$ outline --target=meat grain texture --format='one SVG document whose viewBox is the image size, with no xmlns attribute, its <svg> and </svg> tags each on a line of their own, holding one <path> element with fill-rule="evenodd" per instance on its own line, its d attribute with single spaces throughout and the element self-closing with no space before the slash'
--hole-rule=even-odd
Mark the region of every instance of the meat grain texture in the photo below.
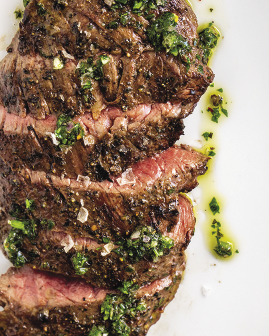
<svg viewBox="0 0 269 336">
<path fill-rule="evenodd" d="M 184 128 L 183 119 L 192 113 L 198 101 L 214 78 L 213 72 L 203 61 L 203 51 L 200 47 L 195 14 L 184 0 L 153 1 L 107 0 L 29 0 L 18 31 L 0 65 L 0 234 L 2 251 L 16 266 L 0 277 L 0 303 L 5 309 L 0 314 L 0 336 L 38 335 L 125 336 L 146 335 L 149 327 L 158 320 L 166 305 L 173 299 L 185 268 L 185 251 L 194 232 L 195 221 L 192 205 L 185 193 L 197 186 L 197 178 L 206 172 L 209 158 L 187 146 L 175 146 Z"/>
</svg>

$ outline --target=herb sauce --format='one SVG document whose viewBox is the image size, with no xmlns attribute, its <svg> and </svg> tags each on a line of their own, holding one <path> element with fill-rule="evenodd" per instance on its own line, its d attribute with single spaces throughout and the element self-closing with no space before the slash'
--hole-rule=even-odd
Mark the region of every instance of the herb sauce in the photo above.
<svg viewBox="0 0 269 336">
<path fill-rule="evenodd" d="M 212 118 L 212 113 L 207 111 L 208 107 L 214 108 L 212 97 L 214 95 L 223 97 L 222 104 L 229 115 L 230 105 L 228 102 L 226 92 L 220 85 L 213 83 L 208 89 L 205 95 L 202 99 L 202 111 L 200 124 L 201 126 L 200 133 L 203 146 L 201 151 L 211 157 L 211 159 L 208 163 L 208 171 L 204 176 L 198 177 L 198 181 L 203 193 L 200 208 L 206 213 L 206 218 L 202 225 L 207 246 L 216 258 L 223 260 L 229 259 L 237 253 L 237 245 L 229 228 L 229 225 L 225 219 L 224 213 L 225 209 L 225 198 L 220 194 L 215 186 L 213 171 L 214 173 L 215 158 L 218 156 L 219 152 L 218 138 L 219 124 L 227 120 L 226 116 L 220 111 L 220 115 L 216 123 Z M 232 253 L 231 255 L 220 252 L 223 246 L 227 249 L 231 248 Z M 212 156 L 212 151 L 216 154 Z"/>
<path fill-rule="evenodd" d="M 212 21 L 212 23 L 202 25 L 198 27 L 197 31 L 199 35 L 199 45 L 203 50 L 204 55 L 202 60 L 204 64 L 208 64 L 211 65 L 210 62 L 215 51 L 222 37 L 220 30 L 215 26 Z"/>
</svg>

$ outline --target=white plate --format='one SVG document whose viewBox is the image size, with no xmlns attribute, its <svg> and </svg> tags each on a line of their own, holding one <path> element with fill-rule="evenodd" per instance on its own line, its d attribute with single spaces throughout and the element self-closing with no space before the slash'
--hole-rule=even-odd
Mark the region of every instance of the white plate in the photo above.
<svg viewBox="0 0 269 336">
<path fill-rule="evenodd" d="M 268 216 L 269 200 L 268 194 L 269 180 L 269 162 L 268 157 L 269 133 L 268 128 L 269 122 L 268 93 L 269 63 L 269 50 L 267 36 L 269 29 L 269 0 L 245 1 L 224 0 L 193 0 L 194 9 L 199 19 L 199 24 L 214 20 L 224 37 L 213 60 L 212 67 L 216 75 L 216 82 L 228 94 L 229 110 L 229 117 L 218 126 L 218 150 L 214 162 L 215 166 L 211 184 L 225 198 L 222 211 L 236 242 L 236 248 L 241 252 L 228 262 L 219 261 L 208 251 L 202 227 L 211 223 L 199 216 L 195 235 L 188 249 L 188 262 L 184 280 L 174 300 L 166 309 L 159 322 L 150 329 L 149 336 L 254 336 L 269 336 L 269 288 L 268 248 L 269 230 Z M 4 51 L 16 31 L 18 26 L 13 13 L 22 1 L 16 0 L 0 0 L 0 57 L 6 55 Z M 201 138 L 200 122 L 205 116 L 201 114 L 202 105 L 200 104 L 186 122 L 185 137 L 181 140 L 195 145 Z M 5 272 L 10 265 L 2 256 L 1 261 L 1 272 Z M 209 290 L 206 296 L 202 294 L 202 287 Z M 213 8 L 213 13 L 208 9 Z"/>
</svg>

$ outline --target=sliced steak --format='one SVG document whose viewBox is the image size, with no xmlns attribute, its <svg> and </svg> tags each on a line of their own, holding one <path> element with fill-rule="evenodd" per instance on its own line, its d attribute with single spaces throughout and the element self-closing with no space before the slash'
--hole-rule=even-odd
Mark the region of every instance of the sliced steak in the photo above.
<svg viewBox="0 0 269 336">
<path fill-rule="evenodd" d="M 4 235 L 2 242 L 6 238 L 4 245 L 5 253 L 17 268 L 25 263 L 36 269 L 46 270 L 74 277 L 80 277 L 95 286 L 109 288 L 116 288 L 124 281 L 134 280 L 140 286 L 165 277 L 169 275 L 173 276 L 185 250 L 194 232 L 195 220 L 190 200 L 183 196 L 177 196 L 177 205 L 174 210 L 179 213 L 175 216 L 177 223 L 171 228 L 169 221 L 164 219 L 160 220 L 160 227 L 159 231 L 142 228 L 138 229 L 125 239 L 118 239 L 101 244 L 90 238 L 74 238 L 63 231 L 50 230 L 44 225 L 40 224 L 33 238 L 23 234 L 22 230 L 12 229 L 5 224 L 1 223 L 9 232 L 8 236 Z M 14 254 L 14 241 L 17 249 Z M 156 248 L 151 247 L 156 241 Z M 167 236 L 171 239 L 166 240 Z"/>
<path fill-rule="evenodd" d="M 109 334 L 112 327 L 112 322 L 109 318 L 105 323 L 101 310 L 101 306 L 104 302 L 107 294 L 119 299 L 123 297 L 122 302 L 131 296 L 123 295 L 118 291 L 113 292 L 92 286 L 80 280 L 53 275 L 49 273 L 33 270 L 26 266 L 20 269 L 11 268 L 7 273 L 0 278 L 0 301 L 5 310 L 0 313 L 0 333 L 4 336 L 32 336 L 48 334 L 53 335 L 75 335 L 87 336 L 94 326 L 105 326 Z M 185 260 L 183 256 L 174 278 L 169 276 L 163 279 L 155 281 L 149 285 L 140 288 L 132 298 L 133 307 L 137 307 L 139 303 L 144 306 L 143 310 L 135 310 L 132 319 L 126 312 L 120 320 L 130 328 L 129 332 L 130 336 L 139 335 L 146 335 L 149 327 L 157 321 L 166 306 L 173 298 L 181 280 L 185 265 Z"/>
<path fill-rule="evenodd" d="M 153 155 L 172 146 L 182 133 L 184 127 L 181 120 L 189 111 L 190 106 L 182 108 L 181 104 L 174 105 L 168 104 L 141 105 L 125 113 L 115 107 L 110 107 L 104 110 L 96 121 L 93 120 L 91 113 L 86 113 L 80 117 L 74 118 L 74 123 L 80 123 L 84 130 L 85 136 L 69 148 L 60 148 L 54 134 L 57 120 L 55 115 L 48 116 L 45 120 L 37 120 L 29 115 L 24 118 L 13 114 L 9 114 L 5 108 L 0 106 L 0 156 L 15 170 L 26 168 L 33 170 L 41 170 L 47 173 L 70 178 L 75 178 L 79 175 L 89 176 L 92 181 L 102 181 L 110 175 L 117 176 L 136 162 Z"/>
<path fill-rule="evenodd" d="M 214 78 L 213 73 L 201 60 L 204 52 L 199 49 L 196 18 L 191 8 L 184 0 L 168 1 L 162 6 L 159 1 L 144 12 L 139 13 L 133 8 L 134 2 L 129 0 L 123 5 L 118 2 L 112 6 L 101 0 L 44 1 L 32 0 L 28 5 L 19 31 L 9 48 L 10 52 L 0 64 L 0 118 L 2 126 L 0 133 L 0 156 L 14 168 L 28 168 L 34 170 L 40 170 L 60 176 L 64 174 L 67 178 L 74 178 L 78 175 L 87 175 L 94 181 L 101 181 L 109 175 L 117 176 L 137 162 L 172 146 L 183 132 L 182 119 L 192 112 L 196 104 Z M 54 132 L 58 115 L 77 116 L 74 122 L 79 122 L 86 134 L 73 145 L 63 149 L 56 145 L 48 134 Z M 156 46 L 150 37 L 149 28 L 158 25 L 158 19 L 170 25 L 166 32 L 177 35 L 164 37 L 169 46 Z M 179 53 L 174 50 L 174 43 L 180 43 L 182 48 Z M 171 15 L 170 21 L 165 21 L 165 15 Z M 103 56 L 104 64 L 99 64 Z"/>
<path fill-rule="evenodd" d="M 173 147 L 153 157 L 136 164 L 120 176 L 109 181 L 97 182 L 91 182 L 88 177 L 78 176 L 77 180 L 50 176 L 41 171 L 36 172 L 25 169 L 18 172 L 13 172 L 2 162 L 2 187 L 1 206 L 6 214 L 11 213 L 21 219 L 30 218 L 37 222 L 41 220 L 52 220 L 55 224 L 55 229 L 66 232 L 73 238 L 95 238 L 101 242 L 104 237 L 110 238 L 114 241 L 117 236 L 129 236 L 139 226 L 149 226 L 159 229 L 164 222 L 172 228 L 178 223 L 178 193 L 192 190 L 197 184 L 197 176 L 204 174 L 207 169 L 206 165 L 209 158 L 187 146 L 177 147 Z M 35 205 L 33 210 L 25 209 L 25 203 L 26 199 L 32 200 Z"/>
<path fill-rule="evenodd" d="M 9 53 L 0 65 L 0 98 L 9 111 L 24 117 L 29 113 L 40 119 L 45 119 L 47 115 L 64 113 L 73 114 L 82 114 L 89 109 L 96 118 L 107 105 L 117 106 L 125 110 L 141 104 L 164 103 L 169 102 L 187 104 L 197 102 L 213 79 L 213 73 L 202 61 L 202 51 L 198 47 L 197 20 L 190 6 L 183 0 L 167 1 L 165 5 L 158 4 L 140 13 L 135 13 L 132 2 L 128 1 L 123 7 L 119 2 L 113 7 L 100 0 L 43 1 L 33 0 L 27 7 L 17 35 L 8 49 Z M 85 89 L 77 70 L 80 61 L 92 57 L 93 61 L 101 55 L 109 56 L 109 62 L 104 65 L 101 75 L 92 77 L 90 89 Z M 153 18 L 163 21 L 166 13 L 172 14 L 164 30 L 173 31 L 173 36 L 166 37 L 166 45 L 155 45 L 148 30 L 157 22 Z M 174 51 L 174 43 L 180 43 L 180 50 Z"/>
</svg>

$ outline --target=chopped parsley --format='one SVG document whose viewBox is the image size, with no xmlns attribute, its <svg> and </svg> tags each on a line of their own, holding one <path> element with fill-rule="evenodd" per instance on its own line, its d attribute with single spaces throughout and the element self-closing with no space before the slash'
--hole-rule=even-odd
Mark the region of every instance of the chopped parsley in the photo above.
<svg viewBox="0 0 269 336">
<path fill-rule="evenodd" d="M 119 22 L 115 21 L 113 21 L 109 23 L 106 25 L 107 30 L 108 29 L 117 29 L 119 25 Z"/>
<path fill-rule="evenodd" d="M 108 336 L 109 334 L 107 330 L 106 331 L 105 326 L 93 326 L 93 327 L 88 335 L 89 336 Z"/>
<path fill-rule="evenodd" d="M 9 232 L 8 236 L 4 242 L 4 248 L 8 255 L 8 257 L 12 263 L 15 267 L 22 267 L 26 262 L 27 261 L 25 256 L 24 255 L 20 250 L 20 249 L 22 245 L 23 237 L 21 234 L 21 230 L 17 229 L 13 229 Z"/>
<path fill-rule="evenodd" d="M 85 256 L 85 254 L 81 253 L 78 252 L 77 254 L 73 256 L 71 260 L 72 260 L 73 266 L 77 275 L 84 275 L 88 270 L 89 268 L 88 259 L 89 261 L 88 257 Z"/>
<path fill-rule="evenodd" d="M 155 20 L 152 21 L 147 29 L 147 36 L 150 42 L 154 47 L 156 51 L 160 51 L 164 49 L 168 52 L 175 56 L 182 56 L 191 51 L 191 48 L 186 39 L 175 30 L 177 25 L 178 17 L 173 13 L 169 12 L 165 12 L 165 13 Z"/>
<path fill-rule="evenodd" d="M 166 2 L 166 0 L 119 0 L 115 0 L 115 4 L 111 6 L 113 7 L 112 8 L 126 7 L 124 6 L 129 5 L 134 13 L 136 13 L 140 17 L 143 13 L 147 15 L 151 10 L 155 10 L 160 6 L 165 6 Z"/>
<path fill-rule="evenodd" d="M 204 70 L 202 65 L 199 65 L 197 69 L 197 71 L 203 74 L 204 74 Z"/>
<path fill-rule="evenodd" d="M 215 197 L 214 196 L 209 204 L 210 209 L 212 212 L 214 216 L 216 213 L 220 213 L 220 208 L 218 203 Z"/>
<path fill-rule="evenodd" d="M 34 201 L 29 199 L 26 199 L 25 204 L 26 202 L 26 209 L 33 210 L 34 208 Z"/>
<path fill-rule="evenodd" d="M 223 93 L 223 89 L 221 88 L 216 90 L 220 92 Z"/>
<path fill-rule="evenodd" d="M 216 155 L 217 154 L 213 151 L 211 149 L 208 153 L 208 156 L 212 157 Z"/>
<path fill-rule="evenodd" d="M 63 114 L 61 114 L 58 118 L 57 123 L 57 127 L 55 131 L 55 135 L 57 139 L 59 142 L 59 146 L 62 147 L 66 147 L 74 145 L 76 141 L 84 137 L 84 131 L 80 124 L 81 123 L 75 123 L 73 122 L 71 117 L 67 115 Z"/>
<path fill-rule="evenodd" d="M 209 137 L 211 140 L 213 136 L 213 133 L 212 132 L 208 133 L 210 132 L 206 132 L 201 135 L 206 139 L 204 140 L 208 141 Z"/>
<path fill-rule="evenodd" d="M 175 193 L 175 189 L 173 188 L 167 190 L 167 195 L 171 195 L 174 191 Z"/>
<path fill-rule="evenodd" d="M 221 114 L 219 110 L 219 108 L 214 108 L 208 107 L 207 111 L 211 113 L 212 115 L 211 120 L 216 123 L 218 123 L 218 119 L 220 118 Z"/>
<path fill-rule="evenodd" d="M 37 12 L 39 16 L 44 16 L 48 13 L 47 12 L 43 4 L 39 3 L 38 2 L 37 7 L 38 7 Z"/>
<path fill-rule="evenodd" d="M 125 256 L 133 263 L 139 262 L 143 258 L 150 259 L 157 263 L 159 257 L 163 256 L 170 249 L 174 246 L 174 242 L 171 238 L 164 236 L 160 233 L 156 232 L 152 227 L 147 226 L 139 228 L 131 235 L 129 239 L 121 239 L 114 244 L 120 246 L 116 249 L 114 249 L 114 252 L 123 257 Z"/>
<path fill-rule="evenodd" d="M 35 238 L 36 234 L 35 230 L 36 226 L 32 220 L 25 221 L 15 220 L 9 220 L 8 222 L 12 227 L 7 237 L 4 242 L 4 248 L 7 253 L 10 260 L 15 267 L 22 267 L 26 263 L 27 259 L 21 251 L 22 243 L 26 235 L 30 240 Z"/>
<path fill-rule="evenodd" d="M 31 0 L 23 0 L 23 4 L 25 8 L 26 7 L 30 1 Z"/>
<path fill-rule="evenodd" d="M 138 313 L 143 312 L 147 309 L 146 304 L 143 299 L 139 299 L 135 298 L 135 293 L 138 289 L 138 285 L 134 285 L 132 281 L 128 282 L 124 282 L 122 287 L 117 289 L 120 291 L 120 294 L 111 294 L 107 295 L 101 307 L 101 312 L 103 315 L 103 320 L 111 323 L 111 331 L 113 335 L 129 336 L 131 332 L 131 328 L 128 326 L 127 321 L 136 317 Z"/>
<path fill-rule="evenodd" d="M 81 62 L 79 66 L 79 73 L 81 80 L 81 84 L 83 89 L 89 89 L 93 88 L 90 79 L 99 80 L 103 78 L 103 66 L 109 62 L 110 61 L 110 57 L 106 55 L 100 55 L 98 59 L 94 65 L 93 59 L 92 57 L 88 58 L 86 62 Z"/>
<path fill-rule="evenodd" d="M 36 219 L 35 221 L 32 219 L 27 218 L 25 219 L 20 219 L 16 218 L 20 212 L 17 206 L 14 211 L 10 212 L 11 215 L 17 219 L 9 220 L 8 219 L 8 223 L 12 228 L 9 233 L 8 236 L 4 242 L 4 248 L 7 253 L 10 260 L 15 267 L 21 267 L 28 261 L 24 254 L 21 250 L 24 239 L 27 238 L 31 241 L 35 239 L 37 235 L 37 231 L 36 229 L 39 224 L 43 226 L 45 225 L 45 229 L 51 230 L 55 225 L 53 221 L 45 219 L 43 220 Z M 25 208 L 31 211 L 34 207 L 34 201 L 29 199 L 25 199 Z M 36 257 L 39 254 L 33 250 L 27 252 L 29 256 L 30 260 Z"/>
<path fill-rule="evenodd" d="M 213 106 L 207 108 L 207 111 L 212 114 L 211 120 L 214 122 L 218 123 L 218 119 L 220 118 L 222 112 L 227 118 L 228 116 L 228 112 L 227 110 L 223 108 L 223 98 L 222 96 L 213 94 L 212 96 L 211 94 L 211 101 Z M 219 88 L 218 92 L 220 90 Z M 221 90 L 220 92 L 222 92 Z"/>
<path fill-rule="evenodd" d="M 110 59 L 110 57 L 104 54 L 99 56 L 98 60 L 94 63 L 92 56 L 88 58 L 87 61 L 84 61 L 79 64 L 78 72 L 81 83 L 81 89 L 82 95 L 86 104 L 90 104 L 92 100 L 92 96 L 91 92 L 93 88 L 92 85 L 92 79 L 97 80 L 97 81 L 103 78 L 103 66 L 108 63 L 109 63 Z"/>
<path fill-rule="evenodd" d="M 229 242 L 222 241 L 221 238 L 223 238 L 223 235 L 220 230 L 221 225 L 220 222 L 219 222 L 214 219 L 211 226 L 214 230 L 213 232 L 212 230 L 212 235 L 215 235 L 217 242 L 217 244 L 214 250 L 217 254 L 219 256 L 225 258 L 229 257 L 232 255 L 233 245 Z M 238 250 L 236 250 L 237 252 L 235 253 L 238 253 Z"/>
<path fill-rule="evenodd" d="M 17 19 L 21 19 L 23 16 L 23 11 L 19 9 L 19 10 L 14 11 L 15 17 Z"/>
<path fill-rule="evenodd" d="M 53 221 L 45 219 L 44 219 L 40 221 L 40 223 L 45 229 L 52 230 L 55 225 L 55 223 Z"/>
<path fill-rule="evenodd" d="M 228 111 L 225 109 L 221 107 L 221 111 L 227 118 L 228 116 Z"/>
<path fill-rule="evenodd" d="M 204 64 L 208 64 L 209 59 L 212 55 L 212 50 L 216 47 L 218 40 L 220 37 L 220 35 L 216 28 L 210 23 L 207 28 L 206 28 L 199 33 L 199 44 L 200 48 L 203 50 L 203 57 L 202 59 Z"/>
</svg>

